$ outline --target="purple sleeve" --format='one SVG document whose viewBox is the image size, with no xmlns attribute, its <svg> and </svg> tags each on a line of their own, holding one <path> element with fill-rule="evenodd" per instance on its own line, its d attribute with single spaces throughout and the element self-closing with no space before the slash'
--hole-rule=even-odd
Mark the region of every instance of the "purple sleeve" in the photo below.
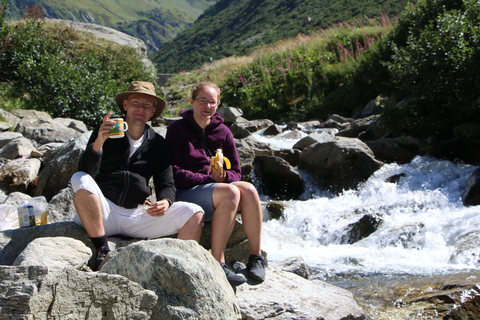
<svg viewBox="0 0 480 320">
<path fill-rule="evenodd" d="M 172 164 L 176 188 L 189 188 L 201 184 L 212 183 L 214 181 L 209 174 L 209 170 L 210 158 L 194 147 L 192 141 L 194 136 L 190 137 L 191 133 L 188 128 L 182 127 L 182 123 L 179 121 L 173 123 L 167 128 L 166 139 L 170 146 Z"/>
</svg>

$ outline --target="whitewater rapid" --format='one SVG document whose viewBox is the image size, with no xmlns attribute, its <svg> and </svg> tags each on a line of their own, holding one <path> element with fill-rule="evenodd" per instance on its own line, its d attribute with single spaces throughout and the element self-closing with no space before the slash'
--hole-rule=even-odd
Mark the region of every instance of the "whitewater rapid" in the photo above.
<svg viewBox="0 0 480 320">
<path fill-rule="evenodd" d="M 307 173 L 301 172 L 306 182 L 307 190 L 300 201 L 278 201 L 285 205 L 284 218 L 277 220 L 269 219 L 268 213 L 264 211 L 265 219 L 262 232 L 262 249 L 267 252 L 269 262 L 274 262 L 301 255 L 310 269 L 321 276 L 350 273 L 375 274 L 416 274 L 425 275 L 452 270 L 472 268 L 480 256 L 480 249 L 474 249 L 457 256 L 454 262 L 452 256 L 456 249 L 456 243 L 462 236 L 480 230 L 480 206 L 463 206 L 462 198 L 467 180 L 471 174 L 477 167 L 460 163 L 455 163 L 427 157 L 416 157 L 411 163 L 400 165 L 394 163 L 385 165 L 355 191 L 348 191 L 336 196 L 330 195 L 317 186 Z M 351 244 L 345 242 L 345 234 L 348 227 L 365 215 L 378 217 L 381 223 L 374 233 L 359 241 Z M 290 149 L 299 139 L 284 139 L 280 136 L 272 137 L 262 136 L 260 132 L 253 136 L 275 149 Z M 398 182 L 388 182 L 391 176 L 399 177 Z M 271 200 L 261 195 L 264 204 Z"/>
</svg>

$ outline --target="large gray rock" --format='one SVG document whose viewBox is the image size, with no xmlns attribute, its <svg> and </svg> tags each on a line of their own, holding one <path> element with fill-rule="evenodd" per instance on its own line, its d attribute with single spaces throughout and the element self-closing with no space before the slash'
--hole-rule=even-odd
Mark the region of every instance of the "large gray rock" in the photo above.
<svg viewBox="0 0 480 320">
<path fill-rule="evenodd" d="M 302 150 L 313 144 L 320 142 L 324 142 L 331 141 L 333 136 L 331 133 L 327 132 L 323 132 L 321 133 L 312 133 L 307 136 L 302 138 L 294 144 L 293 148 L 296 149 Z"/>
<path fill-rule="evenodd" d="M 76 269 L 79 269 L 88 261 L 92 254 L 92 250 L 83 243 L 82 241 L 68 237 L 58 236 L 60 237 L 49 237 L 39 238 L 32 240 L 12 264 L 15 266 L 25 266 L 34 265 L 45 266 L 49 268 L 58 268 L 62 269 L 68 267 Z"/>
<path fill-rule="evenodd" d="M 274 124 L 273 121 L 266 119 L 261 119 L 257 120 L 252 120 L 240 122 L 237 122 L 236 125 L 240 128 L 245 129 L 251 133 L 264 129 Z"/>
<path fill-rule="evenodd" d="M 85 230 L 73 222 L 60 222 L 58 223 L 50 224 L 18 229 L 6 230 L 0 233 L 0 265 L 6 265 L 11 266 L 17 258 L 28 245 L 29 243 L 38 238 L 49 237 L 67 236 L 70 238 L 79 240 L 88 246 L 92 249 L 93 247 Z"/>
<path fill-rule="evenodd" d="M 243 111 L 239 108 L 227 107 L 221 107 L 217 109 L 217 112 L 221 115 L 224 120 L 226 124 L 232 124 L 237 122 L 237 118 L 241 117 L 243 115 Z"/>
<path fill-rule="evenodd" d="M 242 312 L 242 319 L 260 320 L 263 319 L 282 320 L 295 319 L 316 320 L 320 319 L 329 320 L 355 320 L 366 319 L 362 310 L 355 301 L 352 294 L 348 291 L 321 281 L 310 281 L 290 272 L 284 272 L 271 268 L 267 268 L 267 276 L 265 281 L 258 285 L 244 285 L 237 287 L 237 299 Z"/>
<path fill-rule="evenodd" d="M 418 155 L 426 155 L 432 150 L 432 146 L 421 140 L 410 136 L 405 137 L 389 138 L 382 138 L 377 140 L 365 142 L 375 155 L 376 159 L 387 163 L 391 163 L 395 162 L 401 164 L 408 163 L 414 159 Z"/>
<path fill-rule="evenodd" d="M 339 193 L 345 190 L 355 189 L 360 183 L 366 180 L 377 170 L 384 164 L 375 159 L 373 153 L 367 145 L 357 138 L 333 137 L 328 141 L 314 144 L 304 149 L 300 158 L 299 168 L 307 170 L 316 177 L 324 188 L 335 193 Z"/>
<path fill-rule="evenodd" d="M 287 200 L 298 199 L 304 191 L 304 182 L 301 176 L 287 161 L 281 158 L 273 156 L 259 156 L 254 159 L 253 165 L 256 176 L 261 180 L 261 192 L 275 199 Z"/>
<path fill-rule="evenodd" d="M 6 144 L 0 149 L 0 157 L 8 159 L 15 159 L 23 157 L 27 157 L 31 155 L 32 152 L 36 149 L 30 140 L 23 137 L 19 137 L 10 141 Z"/>
<path fill-rule="evenodd" d="M 152 311 L 158 298 L 152 291 L 146 290 L 139 285 L 121 276 L 98 273 L 88 273 L 69 268 L 61 269 L 49 269 L 44 266 L 22 266 L 16 267 L 0 266 L 0 319 L 125 319 L 146 320 L 151 318 Z"/>
<path fill-rule="evenodd" d="M 9 193 L 16 192 L 28 192 L 31 187 L 32 182 L 35 180 L 40 170 L 41 164 L 40 160 L 35 158 L 18 158 L 20 159 L 11 160 L 7 162 L 3 165 L 2 170 L 0 174 L 0 187 L 5 190 Z"/>
<path fill-rule="evenodd" d="M 24 137 L 35 141 L 39 144 L 42 144 L 52 142 L 66 142 L 80 135 L 80 134 L 77 130 L 69 128 L 55 121 L 48 115 L 35 113 L 34 115 L 29 115 L 20 120 L 13 131 L 21 133 Z"/>
<path fill-rule="evenodd" d="M 338 136 L 349 137 L 358 138 L 361 133 L 366 131 L 368 127 L 369 127 L 374 124 L 379 120 L 380 116 L 381 115 L 371 115 L 371 116 L 354 120 L 350 123 L 350 126 L 346 129 L 340 131 L 337 135 Z"/>
<path fill-rule="evenodd" d="M 0 132 L 0 148 L 2 148 L 11 141 L 15 139 L 23 137 L 22 134 L 21 134 L 17 132 L 8 131 L 4 132 Z"/>
<path fill-rule="evenodd" d="M 42 195 L 46 197 L 48 201 L 57 194 L 61 190 L 68 186 L 68 183 L 71 177 L 78 169 L 78 161 L 83 153 L 91 133 L 85 133 L 70 141 L 59 148 L 46 152 L 43 158 L 43 163 L 49 164 L 43 168 L 38 175 L 37 186 L 33 194 L 37 196 Z"/>
<path fill-rule="evenodd" d="M 60 123 L 69 128 L 71 128 L 79 132 L 80 133 L 85 133 L 89 131 L 86 125 L 81 121 L 68 118 L 54 118 L 55 121 Z"/>
<path fill-rule="evenodd" d="M 230 286 L 220 265 L 211 254 L 194 241 L 187 241 L 172 239 L 161 239 L 157 240 L 142 241 L 129 245 L 103 266 L 101 271 L 110 274 L 118 274 L 140 284 L 145 288 L 154 291 L 159 298 L 151 319 L 240 319 L 239 310 L 232 287 Z"/>
<path fill-rule="evenodd" d="M 76 210 L 73 201 L 73 191 L 68 187 L 63 189 L 57 194 L 52 198 L 48 204 L 48 209 L 49 213 L 48 218 L 49 223 L 59 222 L 66 221 L 72 221 L 76 214 Z"/>
</svg>

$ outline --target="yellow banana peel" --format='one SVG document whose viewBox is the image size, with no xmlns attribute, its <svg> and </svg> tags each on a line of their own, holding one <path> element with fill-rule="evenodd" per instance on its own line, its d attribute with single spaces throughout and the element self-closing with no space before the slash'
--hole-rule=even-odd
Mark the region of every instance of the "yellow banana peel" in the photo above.
<svg viewBox="0 0 480 320">
<path fill-rule="evenodd" d="M 41 216 L 40 223 L 41 225 L 45 225 L 49 223 L 48 222 L 47 217 L 49 213 L 48 211 L 44 211 Z"/>
<path fill-rule="evenodd" d="M 231 164 L 229 159 L 223 155 L 222 149 L 218 149 L 216 150 L 216 154 L 215 156 L 211 158 L 211 167 L 215 167 L 216 169 L 221 171 L 223 174 L 223 168 L 225 164 L 226 169 L 231 169 Z M 220 163 L 220 168 L 219 166 Z"/>
</svg>

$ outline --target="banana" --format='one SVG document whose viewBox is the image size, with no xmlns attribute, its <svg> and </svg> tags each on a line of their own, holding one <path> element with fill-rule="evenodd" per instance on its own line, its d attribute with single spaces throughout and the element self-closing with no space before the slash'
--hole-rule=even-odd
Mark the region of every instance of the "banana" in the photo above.
<svg viewBox="0 0 480 320">
<path fill-rule="evenodd" d="M 213 166 L 218 170 L 220 170 L 223 174 L 223 167 L 225 163 L 226 170 L 227 169 L 231 169 L 231 164 L 228 158 L 223 155 L 222 149 L 218 149 L 216 150 L 216 154 L 215 156 L 211 158 L 211 167 L 213 167 Z M 220 164 L 220 168 L 219 166 L 218 164 Z"/>
<path fill-rule="evenodd" d="M 47 217 L 49 213 L 50 212 L 46 211 L 44 212 L 43 212 L 41 216 L 41 220 L 40 224 L 43 225 L 49 224 L 48 223 Z"/>
</svg>

